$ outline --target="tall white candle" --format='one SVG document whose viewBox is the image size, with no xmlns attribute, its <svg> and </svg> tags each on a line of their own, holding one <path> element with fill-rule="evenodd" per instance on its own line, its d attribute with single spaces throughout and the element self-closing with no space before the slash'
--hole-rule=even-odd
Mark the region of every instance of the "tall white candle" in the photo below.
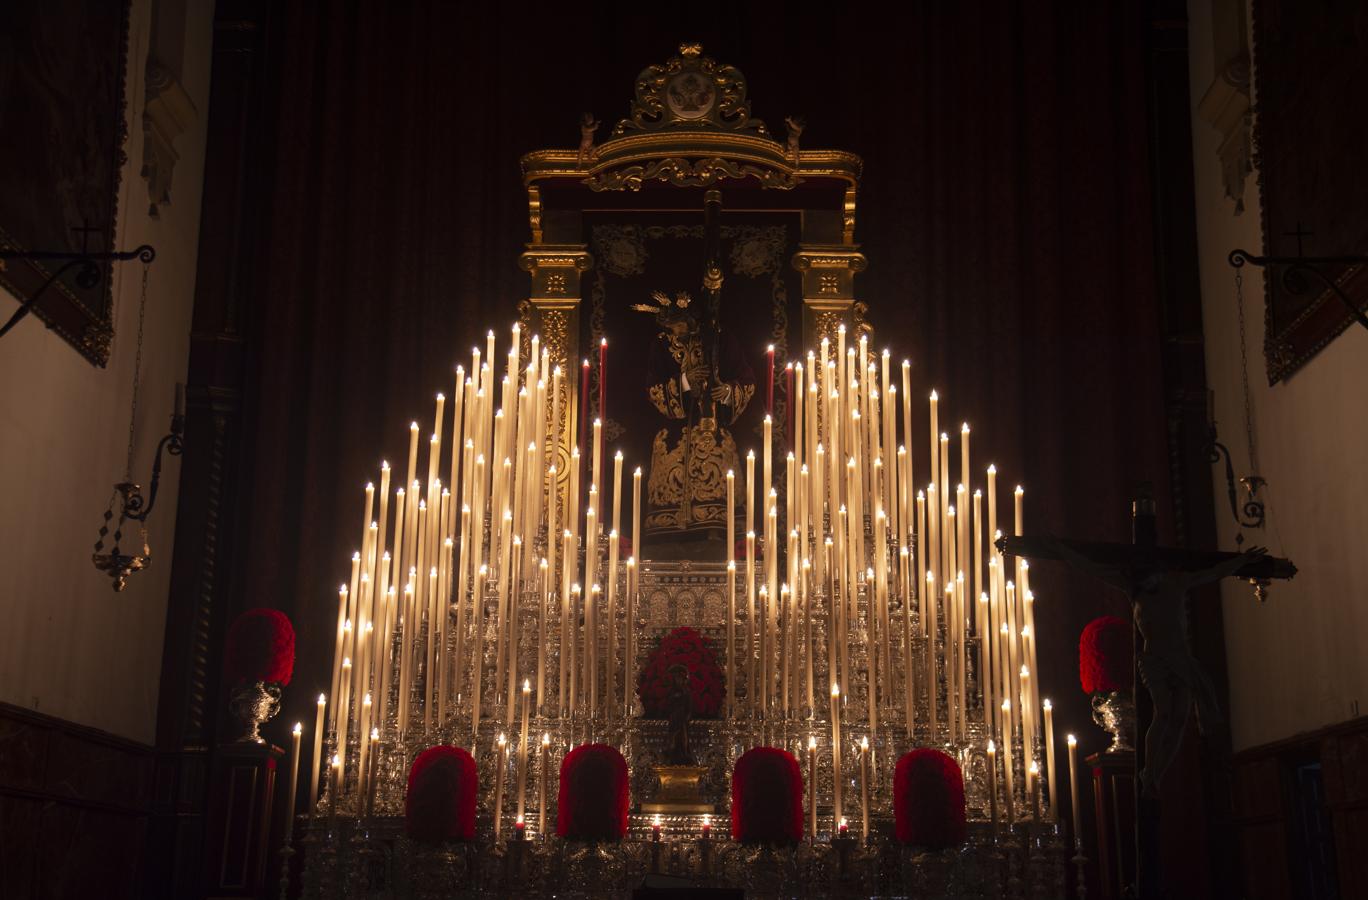
<svg viewBox="0 0 1368 900">
<path fill-rule="evenodd" d="M 312 771 L 308 807 L 310 811 L 314 810 L 318 802 L 323 740 L 326 699 L 326 695 L 320 693 L 317 703 L 317 712 L 312 760 Z"/>
<path fill-rule="evenodd" d="M 1068 751 L 1068 757 L 1072 820 L 1072 827 L 1075 847 L 1080 849 L 1082 844 L 1080 809 L 1077 775 L 1076 754 L 1077 741 L 1073 734 L 1068 734 L 1066 740 Z"/>
<path fill-rule="evenodd" d="M 285 843 L 288 845 L 291 841 L 294 823 L 300 759 L 300 754 L 302 731 L 302 723 L 297 722 L 292 729 L 292 745 L 291 750 L 290 777 L 288 785 L 286 810 L 287 811 Z"/>
<path fill-rule="evenodd" d="M 1044 720 L 1046 756 L 1046 772 L 1049 794 L 1049 812 L 1051 817 L 1058 821 L 1057 789 L 1055 763 L 1055 752 L 1052 707 L 1052 702 L 1048 698 L 1043 700 L 1042 704 Z"/>
</svg>

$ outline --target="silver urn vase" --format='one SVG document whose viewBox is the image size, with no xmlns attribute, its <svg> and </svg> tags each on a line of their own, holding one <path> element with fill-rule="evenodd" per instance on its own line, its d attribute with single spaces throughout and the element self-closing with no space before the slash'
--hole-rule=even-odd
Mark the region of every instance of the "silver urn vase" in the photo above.
<svg viewBox="0 0 1368 900">
<path fill-rule="evenodd" d="M 1119 691 L 1099 692 L 1092 694 L 1091 702 L 1094 722 L 1112 736 L 1112 742 L 1105 752 L 1110 753 L 1130 752 L 1134 750 L 1130 737 L 1135 727 L 1135 710 L 1133 698 L 1127 693 Z"/>
<path fill-rule="evenodd" d="M 238 739 L 238 743 L 251 743 L 262 744 L 266 743 L 259 733 L 260 726 L 275 716 L 280 709 L 281 687 L 278 683 L 270 683 L 257 681 L 239 685 L 234 688 L 231 695 L 229 705 L 230 712 L 243 724 L 244 731 Z"/>
</svg>

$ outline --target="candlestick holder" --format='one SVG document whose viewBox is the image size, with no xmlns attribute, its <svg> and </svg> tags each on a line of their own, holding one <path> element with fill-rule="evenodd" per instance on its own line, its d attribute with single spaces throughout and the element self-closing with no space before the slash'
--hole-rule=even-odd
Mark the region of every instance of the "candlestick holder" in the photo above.
<svg viewBox="0 0 1368 900">
<path fill-rule="evenodd" d="M 1088 860 L 1084 854 L 1081 840 L 1075 839 L 1074 844 L 1075 853 L 1071 860 L 1075 870 L 1075 895 L 1078 900 L 1086 900 L 1087 894 L 1086 864 Z"/>
</svg>

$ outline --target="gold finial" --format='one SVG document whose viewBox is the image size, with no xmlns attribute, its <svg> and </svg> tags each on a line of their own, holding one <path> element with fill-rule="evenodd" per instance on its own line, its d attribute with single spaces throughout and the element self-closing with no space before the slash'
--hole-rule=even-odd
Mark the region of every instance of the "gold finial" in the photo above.
<svg viewBox="0 0 1368 900">
<path fill-rule="evenodd" d="M 693 59 L 701 56 L 701 43 L 693 42 L 685 42 L 680 44 L 679 49 L 680 55 L 686 59 Z"/>
</svg>

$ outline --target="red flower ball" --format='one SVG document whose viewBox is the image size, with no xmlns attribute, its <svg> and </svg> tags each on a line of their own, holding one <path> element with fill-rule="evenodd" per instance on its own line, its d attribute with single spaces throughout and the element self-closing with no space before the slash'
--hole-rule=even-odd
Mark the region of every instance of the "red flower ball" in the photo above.
<svg viewBox="0 0 1368 900">
<path fill-rule="evenodd" d="M 415 840 L 427 842 L 450 840 L 469 841 L 475 837 L 478 776 L 476 763 L 470 753 L 460 748 L 441 745 L 424 750 L 415 760 L 409 773 L 405 812 L 406 832 Z"/>
<path fill-rule="evenodd" d="M 742 755 L 736 762 L 733 773 L 731 814 L 733 839 L 742 842 L 796 843 L 802 840 L 804 827 L 803 804 L 803 780 L 797 759 L 787 751 L 772 747 L 756 747 Z"/>
<path fill-rule="evenodd" d="M 652 653 L 639 676 L 638 692 L 647 718 L 661 718 L 669 716 L 668 700 L 673 683 L 672 667 L 680 664 L 687 670 L 692 713 L 695 717 L 712 718 L 718 716 L 724 697 L 724 678 L 710 639 L 691 628 L 679 627 L 668 633 Z"/>
<path fill-rule="evenodd" d="M 1089 694 L 1114 691 L 1130 691 L 1133 686 L 1133 639 L 1131 626 L 1124 620 L 1114 616 L 1104 616 L 1094 620 L 1085 627 L 1080 638 L 1079 660 L 1081 685 L 1084 692 Z"/>
<path fill-rule="evenodd" d="M 894 776 L 894 797 L 896 838 L 903 843 L 937 849 L 961 845 L 967 838 L 964 785 L 961 769 L 951 756 L 931 748 L 921 748 L 903 755 L 896 764 Z"/>
<path fill-rule="evenodd" d="M 228 630 L 225 647 L 225 671 L 230 680 L 237 683 L 264 682 L 288 685 L 291 680 L 295 658 L 295 633 L 289 619 L 277 609 L 257 608 L 244 611 L 232 624 Z"/>
<path fill-rule="evenodd" d="M 603 744 L 586 744 L 571 750 L 561 764 L 558 799 L 557 835 L 576 840 L 621 840 L 627 832 L 629 809 L 628 766 L 622 754 L 613 747 Z"/>
</svg>

